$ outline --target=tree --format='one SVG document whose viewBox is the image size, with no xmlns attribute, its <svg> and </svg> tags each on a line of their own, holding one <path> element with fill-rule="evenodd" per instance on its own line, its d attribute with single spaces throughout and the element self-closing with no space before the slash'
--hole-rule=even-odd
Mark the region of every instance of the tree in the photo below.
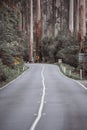
<svg viewBox="0 0 87 130">
<path fill-rule="evenodd" d="M 31 11 L 30 22 L 30 38 L 29 51 L 29 61 L 32 62 L 33 62 L 33 0 L 31 0 L 30 13 Z"/>
<path fill-rule="evenodd" d="M 85 36 L 86 32 L 86 4 L 85 6 L 86 1 L 84 0 L 80 0 L 80 3 L 79 12 L 80 10 L 79 15 L 80 15 L 79 18 L 79 24 L 80 24 L 79 28 L 80 40 L 83 40 Z"/>
<path fill-rule="evenodd" d="M 74 22 L 73 24 L 74 20 L 74 0 L 69 0 L 69 30 L 73 35 L 74 27 Z"/>
<path fill-rule="evenodd" d="M 47 35 L 48 37 L 52 35 L 51 26 L 50 21 L 51 17 L 50 19 L 51 15 L 51 1 L 49 0 L 47 0 L 47 12 L 46 16 L 47 24 Z"/>
<path fill-rule="evenodd" d="M 74 23 L 75 21 L 75 33 L 77 38 L 78 38 L 79 28 L 79 0 L 76 0 L 75 3 L 75 11 L 74 12 L 75 18 Z"/>
<path fill-rule="evenodd" d="M 39 56 L 40 43 L 41 39 L 42 29 L 41 25 L 42 25 L 41 21 L 42 23 L 41 10 L 41 0 L 38 0 L 37 3 L 37 13 L 36 26 L 36 56 Z"/>
<path fill-rule="evenodd" d="M 86 4 L 85 6 L 86 1 L 84 0 L 80 0 L 79 14 L 79 34 L 80 48 L 80 52 L 84 52 L 85 50 L 83 43 L 86 33 Z"/>
</svg>

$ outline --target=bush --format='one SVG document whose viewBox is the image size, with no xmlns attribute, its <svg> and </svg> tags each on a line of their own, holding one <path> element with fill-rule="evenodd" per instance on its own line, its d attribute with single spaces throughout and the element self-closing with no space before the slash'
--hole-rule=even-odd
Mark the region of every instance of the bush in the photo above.
<svg viewBox="0 0 87 130">
<path fill-rule="evenodd" d="M 25 52 L 28 52 L 28 40 L 27 36 L 24 31 L 20 32 L 18 29 L 18 20 L 15 13 L 14 9 L 10 7 L 6 6 L 5 5 L 1 3 L 0 8 L 0 84 L 1 82 L 0 86 L 3 82 L 5 82 L 3 83 L 8 82 L 12 79 L 17 76 L 19 72 L 18 71 L 18 70 L 23 71 L 23 64 L 22 60 L 25 55 L 26 55 Z M 20 59 L 19 60 L 19 64 L 15 65 L 16 58 Z"/>
<path fill-rule="evenodd" d="M 57 57 L 63 59 L 64 62 L 72 66 L 77 67 L 78 65 L 78 57 L 79 47 L 77 46 L 69 46 L 71 47 L 67 47 L 61 50 L 57 53 Z"/>
<path fill-rule="evenodd" d="M 1 60 L 0 61 L 0 87 L 1 87 L 15 78 L 20 74 L 23 72 L 23 61 L 20 61 L 20 64 L 14 66 L 16 67 L 12 68 L 11 68 L 5 65 L 4 66 Z"/>
<path fill-rule="evenodd" d="M 71 34 L 65 31 L 60 31 L 57 37 L 53 38 L 50 38 L 46 37 L 42 40 L 41 49 L 42 56 L 46 59 L 47 57 L 48 61 L 52 61 L 56 62 L 58 58 L 62 58 L 65 63 L 66 61 L 66 63 L 71 65 L 75 67 L 79 66 L 78 65 L 78 59 L 79 45 L 77 40 L 74 36 L 70 35 Z"/>
<path fill-rule="evenodd" d="M 6 66 L 2 64 L 1 59 L 0 61 L 0 82 L 6 81 L 7 79 L 6 67 L 7 68 Z"/>
<path fill-rule="evenodd" d="M 4 64 L 12 67 L 13 65 L 14 59 L 16 56 L 21 57 L 25 56 L 24 55 L 24 51 L 26 50 L 27 52 L 28 44 L 27 35 L 23 32 L 19 32 L 18 27 L 18 20 L 15 14 L 14 9 L 11 8 L 7 6 L 3 7 L 5 6 L 3 4 L 0 9 L 0 57 L 2 60 L 2 61 Z"/>
</svg>

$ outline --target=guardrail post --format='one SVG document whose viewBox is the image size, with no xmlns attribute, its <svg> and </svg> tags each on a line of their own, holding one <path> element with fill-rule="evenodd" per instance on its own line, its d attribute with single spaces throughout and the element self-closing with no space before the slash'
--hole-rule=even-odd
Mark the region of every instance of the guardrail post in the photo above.
<svg viewBox="0 0 87 130">
<path fill-rule="evenodd" d="M 80 69 L 80 77 L 81 81 L 83 77 L 83 71 L 84 70 Z"/>
</svg>

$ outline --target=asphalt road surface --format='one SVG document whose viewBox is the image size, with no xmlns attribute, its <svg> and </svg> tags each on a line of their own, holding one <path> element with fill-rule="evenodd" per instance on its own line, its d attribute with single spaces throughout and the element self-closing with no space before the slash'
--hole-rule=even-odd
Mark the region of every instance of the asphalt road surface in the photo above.
<svg viewBox="0 0 87 130">
<path fill-rule="evenodd" d="M 87 89 L 86 89 L 82 86 L 73 80 L 68 78 L 61 74 L 57 66 L 56 65 L 38 64 L 30 64 L 30 69 L 29 69 L 17 79 L 12 83 L 6 87 L 0 90 L 0 130 L 87 130 Z"/>
</svg>

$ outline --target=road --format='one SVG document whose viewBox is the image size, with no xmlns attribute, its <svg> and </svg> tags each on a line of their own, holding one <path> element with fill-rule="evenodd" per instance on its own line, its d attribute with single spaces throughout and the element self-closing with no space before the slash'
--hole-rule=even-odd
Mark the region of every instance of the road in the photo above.
<svg viewBox="0 0 87 130">
<path fill-rule="evenodd" d="M 23 74 L 12 83 L 10 84 L 6 87 L 0 90 L 0 130 L 87 130 L 87 90 L 79 84 L 73 80 L 68 78 L 62 74 L 60 72 L 57 66 L 56 65 L 42 64 L 29 64 L 30 68 Z"/>
</svg>

